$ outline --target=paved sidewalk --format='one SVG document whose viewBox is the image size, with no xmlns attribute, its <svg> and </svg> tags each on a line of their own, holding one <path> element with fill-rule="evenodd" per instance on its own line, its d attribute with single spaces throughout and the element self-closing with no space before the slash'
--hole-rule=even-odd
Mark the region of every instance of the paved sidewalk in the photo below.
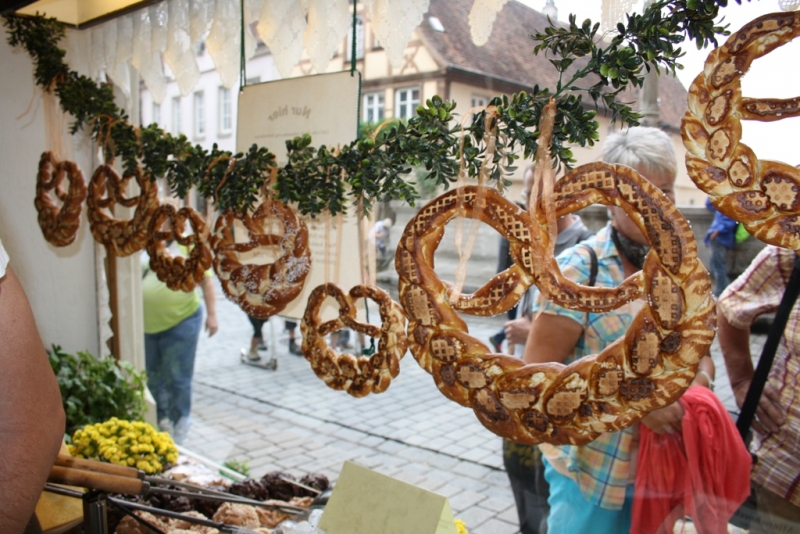
<svg viewBox="0 0 800 534">
<path fill-rule="evenodd" d="M 224 298 L 218 287 L 219 334 L 212 338 L 201 335 L 194 381 L 193 410 L 194 423 L 185 446 L 219 463 L 232 459 L 249 461 L 253 478 L 278 468 L 298 475 L 321 471 L 334 481 L 346 459 L 449 497 L 455 517 L 463 519 L 472 534 L 512 534 L 518 532 L 516 511 L 502 463 L 500 439 L 479 424 L 471 409 L 454 404 L 439 393 L 431 377 L 419 367 L 410 352 L 402 361 L 400 374 L 385 393 L 360 399 L 329 389 L 314 374 L 305 358 L 288 354 L 282 319 L 274 318 L 263 329 L 270 346 L 268 352 L 278 358 L 277 371 L 264 370 L 239 363 L 239 350 L 248 345 L 252 329 L 244 313 Z M 504 324 L 504 316 L 489 318 L 467 318 L 471 333 L 484 341 Z M 732 397 L 716 342 L 713 351 L 717 365 L 717 391 L 726 406 L 732 407 Z M 763 344 L 763 336 L 754 337 L 754 345 Z"/>
</svg>

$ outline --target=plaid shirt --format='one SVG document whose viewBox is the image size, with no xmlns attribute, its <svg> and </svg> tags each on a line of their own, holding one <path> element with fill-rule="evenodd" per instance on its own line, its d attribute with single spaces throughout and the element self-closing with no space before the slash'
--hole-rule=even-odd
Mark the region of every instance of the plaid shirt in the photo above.
<svg viewBox="0 0 800 534">
<path fill-rule="evenodd" d="M 561 473 L 574 479 L 579 486 L 584 497 L 591 503 L 606 509 L 617 510 L 622 508 L 625 500 L 626 487 L 633 481 L 636 443 L 638 443 L 638 424 L 623 431 L 603 434 L 589 444 L 582 446 L 565 446 L 539 445 L 545 458 Z M 625 280 L 621 260 L 610 236 L 610 226 L 606 226 L 593 237 L 566 251 L 557 258 L 564 277 L 586 285 L 590 276 L 591 258 L 583 245 L 591 246 L 595 251 L 598 259 L 598 268 L 595 287 L 615 287 Z M 601 314 L 571 310 L 548 302 L 544 307 L 543 313 L 565 316 L 584 326 L 584 331 L 572 354 L 565 363 L 569 363 L 588 355 L 597 354 L 614 341 L 625 334 L 635 314 L 634 303 L 624 306 L 614 312 Z M 537 297 L 534 301 L 534 316 L 541 306 Z"/>
<path fill-rule="evenodd" d="M 776 434 L 761 434 L 755 431 L 751 451 L 759 457 L 753 469 L 752 478 L 755 483 L 800 507 L 800 400 L 798 378 L 800 374 L 800 306 L 795 305 L 790 315 L 771 370 L 768 381 L 780 394 L 780 404 L 786 411 L 786 422 Z M 738 278 L 721 294 L 717 307 L 732 326 L 747 330 L 755 319 L 762 314 L 776 311 L 793 268 L 795 255 L 793 251 L 768 245 L 758 255 L 743 274 Z"/>
</svg>

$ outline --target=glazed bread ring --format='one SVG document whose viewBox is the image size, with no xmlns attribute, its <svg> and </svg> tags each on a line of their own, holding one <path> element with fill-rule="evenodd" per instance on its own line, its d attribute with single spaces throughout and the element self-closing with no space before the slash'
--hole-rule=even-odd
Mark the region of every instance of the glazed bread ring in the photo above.
<svg viewBox="0 0 800 534">
<path fill-rule="evenodd" d="M 630 278 L 617 288 L 586 287 L 564 279 L 553 256 L 545 257 L 547 228 L 545 221 L 531 221 L 527 214 L 492 190 L 486 192 L 485 209 L 476 215 L 472 210 L 478 188 L 465 187 L 463 204 L 456 201 L 457 192 L 450 192 L 435 199 L 408 223 L 400 242 L 396 257 L 401 302 L 408 318 L 409 348 L 422 367 L 432 374 L 438 387 L 447 397 L 474 410 L 481 423 L 496 434 L 519 443 L 585 444 L 604 432 L 621 430 L 642 418 L 647 412 L 674 402 L 692 382 L 700 358 L 707 353 L 714 336 L 715 315 L 709 275 L 697 257 L 697 244 L 686 220 L 662 192 L 629 167 L 596 163 L 576 168 L 556 184 L 554 199 L 557 217 L 597 202 L 621 206 L 641 229 L 652 247 L 641 273 Z M 507 284 L 515 290 L 533 280 L 555 301 L 570 308 L 588 311 L 613 309 L 643 293 L 648 297 L 625 335 L 597 355 L 589 356 L 567 366 L 555 363 L 528 365 L 516 358 L 492 354 L 482 342 L 469 335 L 466 325 L 449 301 L 448 286 L 434 273 L 432 259 L 443 226 L 459 213 L 488 223 L 509 240 L 516 265 L 509 268 L 520 281 Z"/>
<path fill-rule="evenodd" d="M 345 391 L 355 397 L 362 397 L 372 393 L 380 393 L 386 390 L 399 372 L 399 360 L 404 356 L 407 346 L 405 331 L 405 316 L 400 305 L 392 300 L 387 292 L 375 286 L 363 285 L 353 286 L 348 295 L 336 284 L 327 283 L 317 287 L 311 292 L 301 325 L 301 331 L 303 338 L 302 351 L 315 373 L 331 388 Z M 370 357 L 359 357 L 346 353 L 339 354 L 328 346 L 324 336 L 330 333 L 347 327 L 375 338 L 379 338 L 378 351 Z M 356 321 L 356 302 L 360 298 L 368 298 L 379 304 L 381 327 Z M 333 297 L 339 305 L 339 314 L 337 318 L 320 324 L 319 311 L 327 296 Z"/>
<path fill-rule="evenodd" d="M 211 267 L 212 257 L 206 237 L 206 224 L 200 215 L 191 207 L 183 207 L 177 210 L 170 204 L 163 204 L 156 209 L 151 219 L 149 230 L 149 238 L 146 248 L 150 258 L 150 267 L 156 274 L 158 278 L 172 290 L 190 292 L 203 280 L 206 271 Z M 164 241 L 173 240 L 188 249 L 188 256 L 184 258 L 179 256 L 172 257 Z M 187 236 L 183 234 L 187 220 L 193 232 Z M 161 230 L 165 222 L 169 224 L 169 231 Z"/>
<path fill-rule="evenodd" d="M 90 229 L 96 241 L 104 245 L 109 252 L 120 257 L 127 256 L 145 248 L 147 242 L 150 219 L 158 206 L 157 185 L 151 181 L 138 169 L 132 174 L 126 174 L 121 178 L 111 165 L 103 164 L 96 169 L 89 184 L 87 201 Z M 116 219 L 111 210 L 115 204 L 130 208 L 135 207 L 134 216 L 129 220 Z M 127 198 L 125 190 L 133 177 L 140 188 L 140 193 L 137 197 Z"/>
<path fill-rule="evenodd" d="M 768 14 L 754 20 L 729 37 L 725 44 L 712 51 L 707 58 L 703 72 L 696 78 L 689 89 L 688 110 L 682 122 L 682 135 L 687 152 L 686 162 L 689 175 L 699 188 L 708 193 L 714 206 L 722 213 L 743 223 L 748 232 L 766 243 L 800 251 L 800 170 L 782 163 L 758 159 L 753 151 L 741 141 L 742 131 L 741 120 L 773 121 L 800 115 L 800 98 L 784 99 L 760 99 L 742 98 L 740 81 L 754 60 L 795 38 L 800 32 L 800 11 Z"/>
<path fill-rule="evenodd" d="M 55 246 L 61 247 L 71 244 L 75 239 L 79 228 L 82 205 L 87 195 L 87 189 L 83 173 L 73 161 L 57 161 L 53 152 L 45 152 L 41 155 L 37 177 L 36 194 L 34 203 L 38 213 L 38 221 L 46 240 Z M 62 203 L 60 207 L 55 203 L 51 195 L 51 191 Z M 65 177 L 69 182 L 69 186 L 66 192 L 62 189 Z"/>
<path fill-rule="evenodd" d="M 227 210 L 217 220 L 211 242 L 214 255 L 213 265 L 226 295 L 235 302 L 249 315 L 263 319 L 267 318 L 281 311 L 300 293 L 311 264 L 307 226 L 290 208 L 277 201 L 261 203 L 253 215 L 238 216 L 231 210 Z M 279 245 L 281 256 L 273 263 L 264 265 L 242 264 L 237 254 L 261 247 Z M 237 218 L 242 221 L 249 234 L 249 240 L 244 243 L 235 243 L 232 226 Z M 283 236 L 268 233 L 270 220 L 276 218 L 283 224 Z"/>
</svg>

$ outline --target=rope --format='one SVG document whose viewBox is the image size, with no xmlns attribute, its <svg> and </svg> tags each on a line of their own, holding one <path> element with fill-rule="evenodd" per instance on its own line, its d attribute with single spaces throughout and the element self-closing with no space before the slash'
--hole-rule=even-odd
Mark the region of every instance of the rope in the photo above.
<svg viewBox="0 0 800 534">
<path fill-rule="evenodd" d="M 240 92 L 242 92 L 246 84 L 246 80 L 245 39 L 245 7 L 244 0 L 240 0 L 240 14 L 241 18 L 240 31 Z"/>
<path fill-rule="evenodd" d="M 362 80 L 360 71 L 356 71 L 357 39 L 357 0 L 353 0 L 352 34 L 351 47 L 351 64 L 350 71 L 351 77 L 358 73 L 358 90 L 357 111 L 356 120 L 357 132 L 359 132 L 360 119 L 361 115 L 362 87 Z"/>
</svg>

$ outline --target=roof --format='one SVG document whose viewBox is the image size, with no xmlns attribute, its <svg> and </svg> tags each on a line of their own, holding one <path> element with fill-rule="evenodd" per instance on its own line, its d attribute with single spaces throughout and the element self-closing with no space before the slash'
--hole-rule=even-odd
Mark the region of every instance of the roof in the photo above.
<svg viewBox="0 0 800 534">
<path fill-rule="evenodd" d="M 548 25 L 547 16 L 514 0 L 510 0 L 497 15 L 489 41 L 483 46 L 476 46 L 472 41 L 467 15 L 470 11 L 474 0 L 430 0 L 429 11 L 418 29 L 423 40 L 449 71 L 482 75 L 502 82 L 507 86 L 519 86 L 518 90 L 535 86 L 555 88 L 558 80 L 558 73 L 543 53 L 533 55 L 534 42 L 530 36 L 538 31 L 543 31 Z M 687 91 L 675 77 L 662 75 L 659 79 L 660 119 L 662 126 L 677 131 L 686 108 Z M 441 32 L 433 29 L 426 19 L 432 15 L 440 20 L 445 30 Z M 622 101 L 636 102 L 635 92 L 622 96 Z M 573 64 L 574 68 L 580 68 L 580 59 Z M 587 80 L 586 86 L 593 82 Z"/>
</svg>

